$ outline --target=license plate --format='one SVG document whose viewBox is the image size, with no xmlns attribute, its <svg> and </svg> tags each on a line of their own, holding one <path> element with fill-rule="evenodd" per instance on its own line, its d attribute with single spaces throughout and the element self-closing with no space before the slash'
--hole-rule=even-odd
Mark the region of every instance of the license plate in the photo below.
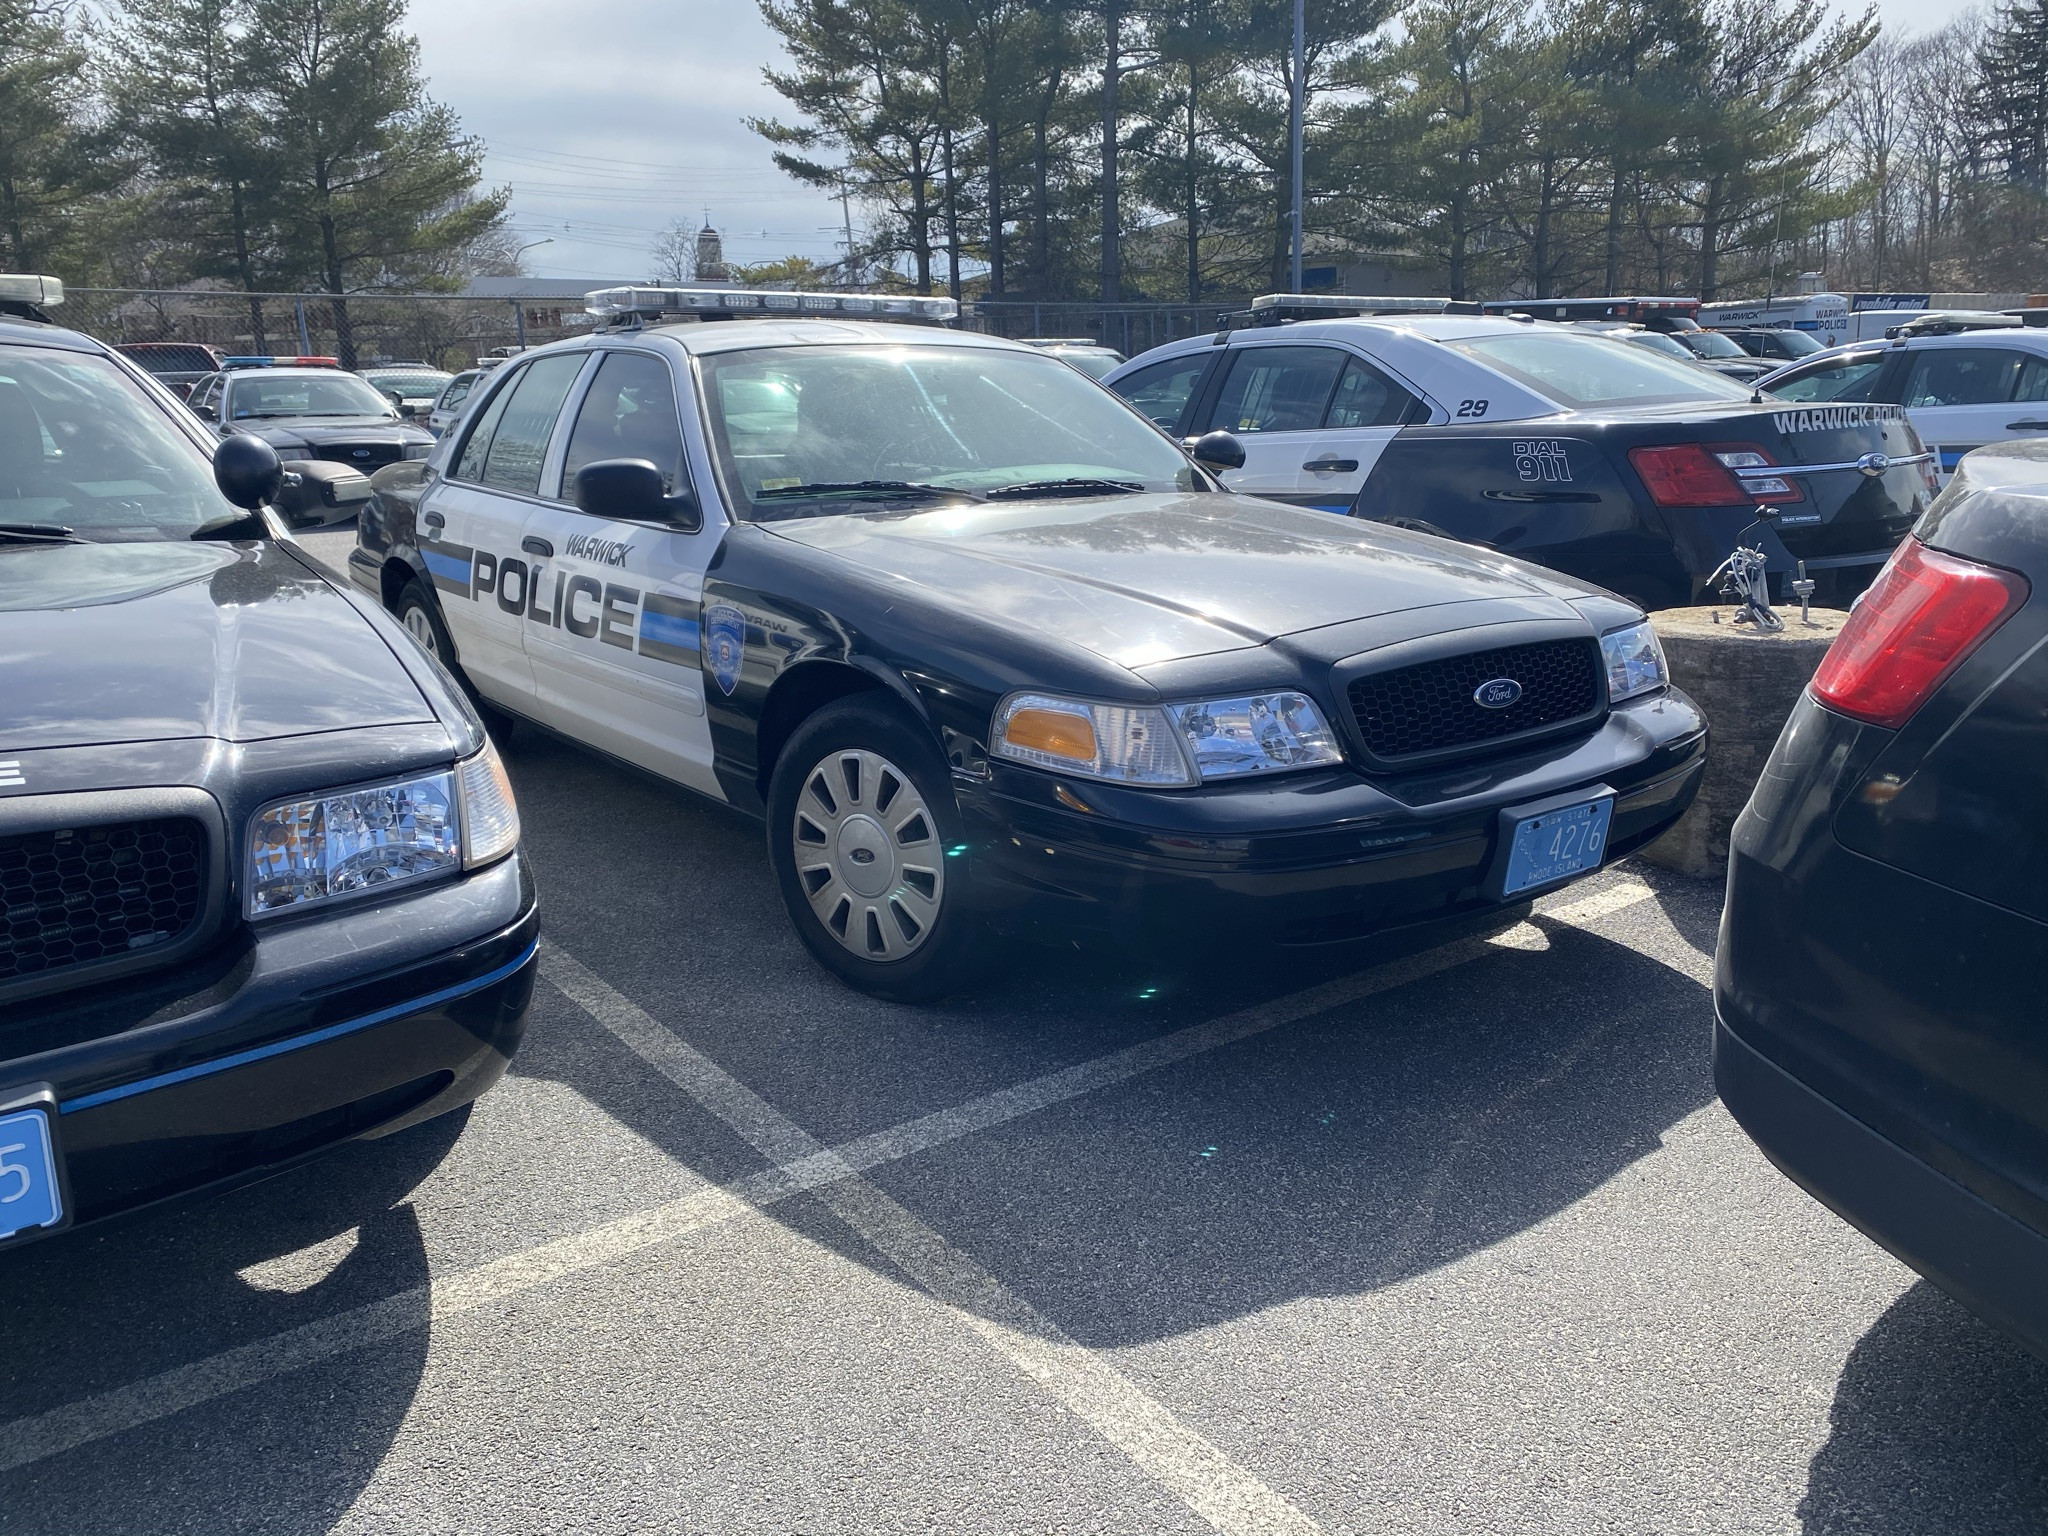
<svg viewBox="0 0 2048 1536">
<path fill-rule="evenodd" d="M 0 1116 L 0 1241 L 30 1229 L 57 1225 L 63 1220 L 62 1198 L 57 1173 L 55 1153 L 46 1111 L 27 1108 Z"/>
<path fill-rule="evenodd" d="M 1604 852 L 1614 801 L 1605 798 L 1548 811 L 1519 821 L 1514 826 L 1504 889 L 1506 897 L 1599 867 Z"/>
</svg>

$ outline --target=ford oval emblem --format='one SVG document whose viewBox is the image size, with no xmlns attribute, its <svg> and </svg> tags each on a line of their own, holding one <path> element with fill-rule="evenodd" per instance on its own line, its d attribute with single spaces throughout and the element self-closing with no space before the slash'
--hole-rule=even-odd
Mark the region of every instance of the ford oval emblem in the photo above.
<svg viewBox="0 0 2048 1536">
<path fill-rule="evenodd" d="M 1888 471 L 1891 462 L 1887 454 L 1879 452 L 1873 452 L 1861 456 L 1856 462 L 1856 468 L 1866 476 L 1874 478 L 1881 476 Z"/>
<path fill-rule="evenodd" d="M 1523 696 L 1523 686 L 1516 680 L 1504 677 L 1494 679 L 1481 684 L 1474 692 L 1472 700 L 1481 707 L 1492 710 L 1505 709 L 1513 705 Z"/>
</svg>

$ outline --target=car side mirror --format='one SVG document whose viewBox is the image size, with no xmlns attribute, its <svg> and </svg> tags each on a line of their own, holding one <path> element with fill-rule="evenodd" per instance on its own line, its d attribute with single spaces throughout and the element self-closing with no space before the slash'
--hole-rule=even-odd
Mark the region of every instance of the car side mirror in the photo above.
<svg viewBox="0 0 2048 1536">
<path fill-rule="evenodd" d="M 1203 435 L 1188 448 L 1190 455 L 1202 467 L 1218 472 L 1243 468 L 1246 461 L 1245 447 L 1235 435 L 1225 430 L 1218 429 Z"/>
<path fill-rule="evenodd" d="M 189 406 L 200 419 L 208 421 L 214 421 L 218 419 L 218 413 L 211 404 L 197 403 Z"/>
<path fill-rule="evenodd" d="M 231 504 L 253 512 L 278 497 L 285 473 L 276 451 L 268 442 L 251 434 L 237 433 L 223 439 L 213 453 L 214 475 L 217 487 Z"/>
<path fill-rule="evenodd" d="M 409 420 L 413 419 L 420 413 L 417 403 L 400 400 L 394 402 L 402 418 Z"/>
<path fill-rule="evenodd" d="M 618 520 L 665 523 L 687 533 L 702 528 L 702 510 L 694 495 L 688 490 L 667 494 L 661 473 L 652 462 L 641 458 L 596 461 L 577 470 L 572 496 L 578 509 L 592 516 Z"/>
</svg>

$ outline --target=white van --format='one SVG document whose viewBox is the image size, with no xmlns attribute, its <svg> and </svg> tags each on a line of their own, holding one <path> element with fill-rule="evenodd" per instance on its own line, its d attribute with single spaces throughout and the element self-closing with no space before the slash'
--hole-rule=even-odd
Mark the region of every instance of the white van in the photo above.
<svg viewBox="0 0 2048 1536">
<path fill-rule="evenodd" d="M 1764 328 L 1787 328 L 1811 333 L 1823 347 L 1832 347 L 1853 339 L 1850 333 L 1850 300 L 1837 293 L 1783 295 L 1772 299 L 1714 303 L 1700 306 L 1697 319 L 1702 327 L 1717 330 Z"/>
</svg>

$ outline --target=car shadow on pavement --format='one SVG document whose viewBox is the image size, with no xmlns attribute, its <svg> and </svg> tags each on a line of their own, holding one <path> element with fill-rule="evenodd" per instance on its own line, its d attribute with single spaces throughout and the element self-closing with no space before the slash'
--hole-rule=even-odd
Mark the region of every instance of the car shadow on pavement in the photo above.
<svg viewBox="0 0 2048 1536">
<path fill-rule="evenodd" d="M 268 1180 L 210 1197 L 170 1203 L 87 1231 L 0 1254 L 0 1420 L 16 1424 L 105 1394 L 117 1403 L 140 1383 L 361 1305 L 417 1291 L 418 1327 L 401 1327 L 374 1349 L 349 1351 L 260 1394 L 236 1394 L 0 1472 L 0 1529 L 9 1532 L 229 1533 L 325 1529 L 348 1509 L 376 1471 L 407 1413 L 426 1365 L 428 1253 L 407 1196 L 448 1155 L 469 1116 L 466 1108 L 378 1141 L 353 1144 Z"/>
<path fill-rule="evenodd" d="M 1798 1510 L 1806 1536 L 1973 1536 L 2041 1529 L 2042 1508 L 2048 1507 L 2048 1366 L 1923 1280 L 1888 1309 L 1852 1351 L 1837 1387 L 1829 1439 L 1811 1463 L 1808 1488 Z"/>
</svg>

